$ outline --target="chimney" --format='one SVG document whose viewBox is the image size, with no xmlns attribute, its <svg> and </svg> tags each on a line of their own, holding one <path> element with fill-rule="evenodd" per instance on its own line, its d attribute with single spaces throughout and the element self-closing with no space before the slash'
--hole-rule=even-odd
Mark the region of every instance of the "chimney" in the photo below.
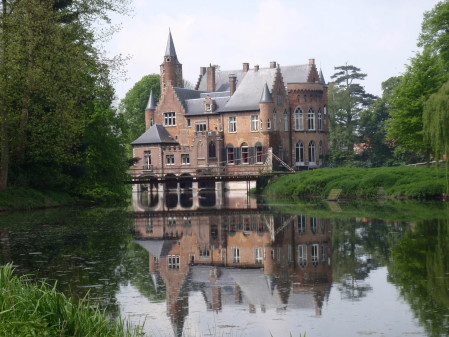
<svg viewBox="0 0 449 337">
<path fill-rule="evenodd" d="M 249 68 L 249 63 L 243 63 L 243 70 L 244 72 L 248 72 Z"/>
<path fill-rule="evenodd" d="M 254 67 L 254 71 L 257 72 L 259 71 L 259 65 L 255 65 Z"/>
<path fill-rule="evenodd" d="M 210 92 L 215 92 L 215 67 L 210 65 L 211 66 L 207 67 L 207 91 Z"/>
<path fill-rule="evenodd" d="M 276 68 L 276 61 L 271 61 L 270 64 L 270 68 Z"/>
<path fill-rule="evenodd" d="M 200 75 L 203 76 L 206 74 L 206 67 L 200 67 Z"/>
<path fill-rule="evenodd" d="M 309 59 L 309 65 L 314 65 L 315 63 L 315 59 L 311 58 L 313 59 Z"/>
<path fill-rule="evenodd" d="M 236 76 L 235 74 L 231 74 L 229 75 L 230 91 L 230 95 L 232 96 L 236 89 Z"/>
</svg>

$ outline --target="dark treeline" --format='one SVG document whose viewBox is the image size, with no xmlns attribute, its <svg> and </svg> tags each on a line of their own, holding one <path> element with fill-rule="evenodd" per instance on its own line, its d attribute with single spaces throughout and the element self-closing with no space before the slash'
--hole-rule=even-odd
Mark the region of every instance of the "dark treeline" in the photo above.
<svg viewBox="0 0 449 337">
<path fill-rule="evenodd" d="M 0 0 L 0 113 L 1 131 L 0 190 L 16 187 L 66 191 L 79 196 L 101 201 L 115 201 L 123 199 L 127 194 L 123 183 L 127 166 L 127 158 L 125 149 L 127 125 L 123 117 L 112 108 L 114 92 L 111 82 L 111 74 L 114 64 L 104 59 L 99 49 L 100 43 L 95 33 L 99 26 L 108 27 L 108 13 L 125 13 L 127 1 L 112 0 Z M 113 34 L 112 26 L 106 34 Z"/>
</svg>

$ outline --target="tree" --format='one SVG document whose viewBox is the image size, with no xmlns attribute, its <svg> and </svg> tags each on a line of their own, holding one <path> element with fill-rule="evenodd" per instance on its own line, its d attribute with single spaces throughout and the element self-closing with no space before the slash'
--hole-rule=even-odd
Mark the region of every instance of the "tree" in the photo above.
<svg viewBox="0 0 449 337">
<path fill-rule="evenodd" d="M 370 94 L 366 93 L 363 87 L 358 81 L 362 81 L 367 75 L 360 72 L 360 68 L 346 64 L 342 66 L 335 67 L 336 72 L 331 77 L 334 81 L 330 84 L 328 94 L 329 99 L 330 123 L 330 161 L 341 162 L 346 162 L 352 159 L 354 154 L 353 147 L 356 142 L 359 135 L 359 118 L 360 112 L 371 104 L 376 97 Z"/>
<path fill-rule="evenodd" d="M 156 102 L 156 104 L 160 97 L 160 76 L 155 74 L 150 74 L 142 77 L 139 81 L 134 84 L 133 88 L 128 91 L 120 103 L 119 108 L 120 113 L 123 115 L 129 126 L 128 137 L 128 144 L 138 138 L 141 134 L 145 132 L 145 111 L 151 91 L 152 91 Z"/>
<path fill-rule="evenodd" d="M 394 163 L 392 143 L 388 142 L 386 137 L 387 133 L 387 122 L 391 117 L 390 113 L 391 107 L 391 98 L 394 90 L 402 79 L 399 77 L 392 77 L 382 83 L 383 94 L 381 98 L 377 98 L 374 104 L 361 112 L 360 117 L 360 129 L 362 141 L 366 145 L 366 149 L 362 155 L 364 160 L 368 161 L 371 165 L 376 167 L 383 166 L 390 166 Z"/>
<path fill-rule="evenodd" d="M 449 166 L 447 162 L 447 157 L 449 154 L 449 80 L 436 93 L 431 95 L 424 105 L 423 116 L 423 125 L 425 138 L 430 145 L 435 155 L 436 161 L 445 158 L 446 162 L 446 169 L 447 191 L 449 194 Z"/>
<path fill-rule="evenodd" d="M 445 80 L 447 76 L 443 70 L 441 59 L 436 55 L 432 55 L 430 48 L 426 47 L 422 53 L 417 53 L 415 57 L 411 59 L 411 63 L 403 75 L 401 80 L 393 92 L 392 99 L 392 108 L 390 111 L 392 118 L 388 122 L 388 138 L 395 144 L 395 154 L 398 159 L 408 162 L 428 159 L 430 154 L 430 149 L 423 136 L 423 122 L 422 117 L 424 104 L 430 95 L 437 91 Z"/>
</svg>

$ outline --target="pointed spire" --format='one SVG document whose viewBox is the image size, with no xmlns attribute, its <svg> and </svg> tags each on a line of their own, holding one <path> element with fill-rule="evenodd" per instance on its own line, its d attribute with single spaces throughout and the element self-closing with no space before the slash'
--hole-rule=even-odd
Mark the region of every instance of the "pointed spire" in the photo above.
<svg viewBox="0 0 449 337">
<path fill-rule="evenodd" d="M 267 83 L 265 83 L 261 97 L 259 103 L 273 103 L 272 95 L 270 93 Z"/>
<path fill-rule="evenodd" d="M 320 71 L 319 75 L 320 79 L 320 83 L 323 84 L 324 87 L 327 87 L 327 85 L 324 79 L 324 77 L 321 69 L 320 67 Z"/>
<path fill-rule="evenodd" d="M 145 110 L 155 110 L 156 108 L 155 100 L 153 95 L 153 91 L 151 90 L 148 102 Z"/>
<path fill-rule="evenodd" d="M 177 58 L 177 57 L 173 41 L 171 33 L 171 31 L 169 28 L 169 33 L 166 50 L 165 55 L 165 56 L 169 56 Z"/>
</svg>

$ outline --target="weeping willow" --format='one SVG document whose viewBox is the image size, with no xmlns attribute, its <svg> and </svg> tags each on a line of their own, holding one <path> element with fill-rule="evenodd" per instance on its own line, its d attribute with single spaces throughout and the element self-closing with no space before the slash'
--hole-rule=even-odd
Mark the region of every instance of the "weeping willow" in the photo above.
<svg viewBox="0 0 449 337">
<path fill-rule="evenodd" d="M 448 163 L 449 149 L 449 80 L 439 90 L 439 91 L 431 95 L 424 105 L 423 116 L 423 129 L 425 138 L 431 146 L 434 153 L 436 161 L 438 162 L 442 159 L 445 159 L 446 175 L 446 190 L 449 195 L 449 167 Z"/>
</svg>

